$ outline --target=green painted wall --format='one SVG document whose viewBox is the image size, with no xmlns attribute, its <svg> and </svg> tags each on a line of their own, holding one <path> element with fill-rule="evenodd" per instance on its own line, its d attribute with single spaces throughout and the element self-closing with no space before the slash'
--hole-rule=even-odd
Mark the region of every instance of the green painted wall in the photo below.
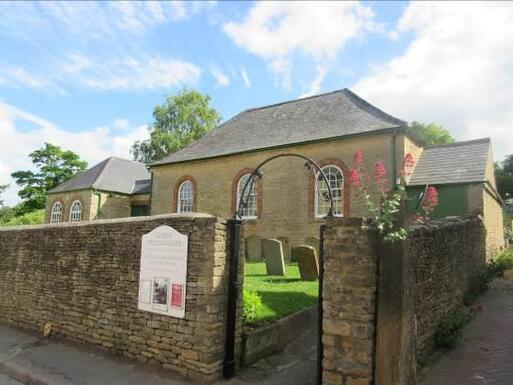
<svg viewBox="0 0 513 385">
<path fill-rule="evenodd" d="M 455 216 L 464 215 L 469 213 L 468 196 L 468 192 L 469 186 L 465 184 L 463 185 L 452 185 L 434 186 L 437 188 L 439 195 L 439 204 L 432 213 L 431 218 L 436 219 L 443 218 L 449 216 Z M 408 197 L 408 207 L 411 214 L 415 212 L 417 206 L 421 195 L 424 191 L 424 187 L 410 187 L 407 189 Z"/>
</svg>

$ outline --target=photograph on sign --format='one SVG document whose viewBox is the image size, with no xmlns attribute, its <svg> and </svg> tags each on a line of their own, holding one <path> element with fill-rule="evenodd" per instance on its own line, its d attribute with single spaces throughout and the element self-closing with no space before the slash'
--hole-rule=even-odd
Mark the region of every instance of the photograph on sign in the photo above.
<svg viewBox="0 0 513 385">
<path fill-rule="evenodd" d="M 151 289 L 152 281 L 150 280 L 142 280 L 140 281 L 139 292 L 139 302 L 149 304 L 151 303 Z"/>
<path fill-rule="evenodd" d="M 183 295 L 183 284 L 179 284 L 173 283 L 171 286 L 171 307 L 175 309 L 182 309 L 184 300 Z"/>
<path fill-rule="evenodd" d="M 168 299 L 167 295 L 168 291 L 168 279 L 164 278 L 155 278 L 153 282 L 153 296 L 152 300 L 153 308 L 159 310 L 163 311 L 167 311 L 168 306 Z"/>
<path fill-rule="evenodd" d="M 186 304 L 187 270 L 188 236 L 180 233 L 169 226 L 160 226 L 142 236 L 139 287 L 138 309 L 165 315 L 181 318 L 185 318 Z"/>
</svg>

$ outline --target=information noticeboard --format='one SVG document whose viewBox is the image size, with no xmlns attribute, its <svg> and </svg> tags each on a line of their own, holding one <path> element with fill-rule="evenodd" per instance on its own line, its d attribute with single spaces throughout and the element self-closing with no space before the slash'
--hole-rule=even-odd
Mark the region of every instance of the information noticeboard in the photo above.
<svg viewBox="0 0 513 385">
<path fill-rule="evenodd" d="M 159 226 L 142 237 L 138 309 L 180 318 L 185 318 L 185 307 L 187 270 L 188 236 L 180 233 L 169 226 Z"/>
</svg>

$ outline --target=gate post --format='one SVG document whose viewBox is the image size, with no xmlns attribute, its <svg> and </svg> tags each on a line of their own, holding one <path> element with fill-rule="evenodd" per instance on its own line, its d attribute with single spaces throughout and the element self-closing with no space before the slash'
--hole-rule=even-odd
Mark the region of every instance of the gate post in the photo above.
<svg viewBox="0 0 513 385">
<path fill-rule="evenodd" d="M 242 220 L 235 218 L 227 220 L 230 230 L 229 267 L 229 280 L 227 306 L 226 321 L 225 356 L 223 366 L 223 377 L 229 379 L 234 376 L 235 368 L 235 341 L 237 314 L 237 300 L 239 289 L 239 279 L 238 275 L 239 269 L 240 230 L 242 224 Z"/>
</svg>

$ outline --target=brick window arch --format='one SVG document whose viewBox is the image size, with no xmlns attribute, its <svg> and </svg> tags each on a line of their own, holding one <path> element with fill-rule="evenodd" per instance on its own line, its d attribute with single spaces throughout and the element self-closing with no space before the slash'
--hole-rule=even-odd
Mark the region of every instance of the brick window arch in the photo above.
<svg viewBox="0 0 513 385">
<path fill-rule="evenodd" d="M 231 213 L 233 213 L 237 210 L 238 202 L 239 183 L 244 176 L 252 173 L 255 170 L 252 168 L 243 168 L 237 172 L 233 179 L 232 183 L 231 198 Z M 262 216 L 263 199 L 262 188 L 262 182 L 261 178 L 257 178 L 256 181 L 255 191 L 256 195 L 256 217 L 251 215 L 250 219 L 260 219 Z M 240 187 L 243 188 L 244 186 Z"/>
<path fill-rule="evenodd" d="M 350 187 L 348 175 L 348 168 L 344 162 L 337 158 L 326 158 L 316 163 L 322 168 L 332 165 L 341 170 L 343 178 L 342 200 L 343 202 L 342 211 L 341 215 L 346 217 L 349 216 L 350 208 Z M 308 194 L 308 214 L 309 218 L 316 218 L 316 194 L 317 196 L 316 182 L 313 173 L 309 173 Z"/>
<path fill-rule="evenodd" d="M 185 182 L 189 182 L 192 186 L 192 212 L 197 212 L 197 199 L 198 191 L 197 184 L 195 180 L 191 175 L 185 175 L 178 179 L 175 185 L 173 192 L 172 208 L 173 212 L 177 213 L 179 208 L 180 190 L 183 186 Z"/>
</svg>

